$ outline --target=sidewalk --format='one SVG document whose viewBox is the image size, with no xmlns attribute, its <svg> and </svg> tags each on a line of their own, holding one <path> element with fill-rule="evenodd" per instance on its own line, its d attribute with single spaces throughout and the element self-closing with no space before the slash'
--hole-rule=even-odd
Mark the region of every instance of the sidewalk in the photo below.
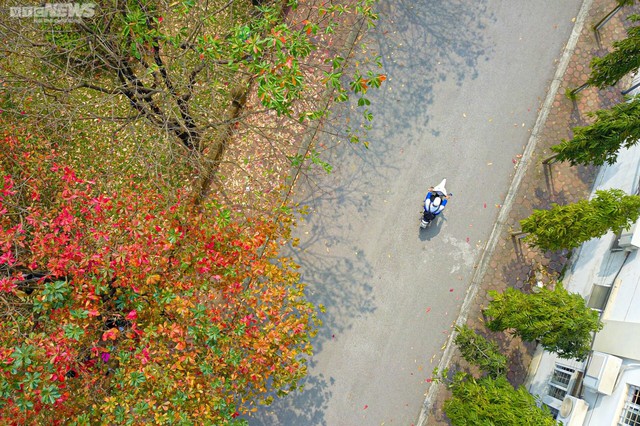
<svg viewBox="0 0 640 426">
<path fill-rule="evenodd" d="M 617 2 L 612 0 L 586 0 L 590 5 L 580 33 L 552 102 L 541 109 L 540 114 L 548 113 L 546 120 L 539 122 L 536 147 L 529 159 L 525 154 L 519 167 L 526 167 L 518 187 L 515 178 L 511 188 L 517 192 L 503 222 L 499 223 L 494 231 L 499 233 L 494 250 L 487 253 L 486 270 L 480 273 L 476 295 L 470 302 L 466 315 L 467 325 L 484 335 L 497 341 L 502 350 L 510 359 L 510 367 L 507 377 L 514 386 L 523 385 L 536 345 L 523 342 L 504 333 L 491 333 L 483 325 L 482 310 L 491 299 L 488 295 L 489 290 L 501 291 L 510 286 L 529 292 L 534 272 L 539 266 L 556 278 L 562 271 L 568 260 L 569 252 L 543 253 L 529 249 L 517 239 L 513 239 L 509 233 L 509 229 L 519 230 L 519 221 L 529 216 L 534 209 L 547 209 L 552 203 L 563 204 L 571 203 L 588 197 L 597 171 L 596 167 L 572 167 L 564 163 L 557 163 L 546 166 L 541 162 L 552 154 L 549 147 L 571 137 L 571 128 L 590 123 L 588 112 L 610 107 L 624 99 L 619 92 L 627 88 L 627 79 L 609 90 L 585 89 L 579 93 L 577 100 L 572 101 L 566 97 L 565 92 L 581 86 L 588 78 L 590 61 L 595 56 L 601 56 L 609 50 L 612 42 L 625 37 L 626 17 L 633 13 L 640 13 L 640 6 L 625 7 L 612 17 L 600 31 L 600 47 L 592 27 L 616 7 Z M 427 408 L 429 417 L 421 424 L 430 426 L 449 424 L 443 411 L 443 402 L 450 396 L 444 386 L 440 384 L 432 406 Z M 454 349 L 449 364 L 450 371 L 465 370 L 469 367 Z"/>
</svg>

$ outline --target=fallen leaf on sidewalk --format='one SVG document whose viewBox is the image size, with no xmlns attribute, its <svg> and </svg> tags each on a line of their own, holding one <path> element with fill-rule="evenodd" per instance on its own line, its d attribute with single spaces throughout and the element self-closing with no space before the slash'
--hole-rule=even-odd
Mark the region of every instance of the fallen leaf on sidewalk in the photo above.
<svg viewBox="0 0 640 426">
<path fill-rule="evenodd" d="M 368 407 L 368 405 L 365 405 L 363 409 L 365 409 L 365 411 Z"/>
<path fill-rule="evenodd" d="M 426 310 L 426 313 L 428 313 L 432 310 L 431 309 L 429 306 Z"/>
</svg>

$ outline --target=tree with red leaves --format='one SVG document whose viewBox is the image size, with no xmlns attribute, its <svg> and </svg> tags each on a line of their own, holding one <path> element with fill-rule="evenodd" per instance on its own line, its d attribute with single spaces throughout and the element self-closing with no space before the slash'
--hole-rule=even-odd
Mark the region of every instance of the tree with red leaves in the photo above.
<svg viewBox="0 0 640 426">
<path fill-rule="evenodd" d="M 193 210 L 186 190 L 170 191 L 140 179 L 128 178 L 114 188 L 104 183 L 90 181 L 65 164 L 64 156 L 43 139 L 17 131 L 4 131 L 0 154 L 0 418 L 19 424 L 242 424 L 237 418 L 272 391 L 289 391 L 305 373 L 305 359 L 315 324 L 314 307 L 305 300 L 296 267 L 289 259 L 278 257 L 280 244 L 289 235 L 286 226 L 257 218 L 235 220 L 231 212 L 211 202 Z"/>
</svg>

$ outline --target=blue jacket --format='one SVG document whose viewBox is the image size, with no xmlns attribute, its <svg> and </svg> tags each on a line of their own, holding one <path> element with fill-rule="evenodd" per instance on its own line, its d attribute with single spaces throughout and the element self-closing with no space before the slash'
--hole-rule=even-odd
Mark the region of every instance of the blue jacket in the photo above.
<svg viewBox="0 0 640 426">
<path fill-rule="evenodd" d="M 444 208 L 448 201 L 443 193 L 434 193 L 429 191 L 425 197 L 424 206 L 424 210 L 432 213 L 436 215 L 440 214 Z M 431 203 L 435 195 L 439 195 L 440 199 L 441 199 L 441 203 L 435 211 L 431 209 Z"/>
</svg>

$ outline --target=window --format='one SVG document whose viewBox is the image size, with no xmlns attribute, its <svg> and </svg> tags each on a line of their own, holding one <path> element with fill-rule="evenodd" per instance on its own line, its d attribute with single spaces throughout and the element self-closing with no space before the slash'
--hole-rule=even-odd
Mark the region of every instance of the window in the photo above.
<svg viewBox="0 0 640 426">
<path fill-rule="evenodd" d="M 557 365 L 551 380 L 551 383 L 566 387 L 568 386 L 572 376 L 574 370 L 561 366 L 558 366 Z"/>
<path fill-rule="evenodd" d="M 634 386 L 630 386 L 629 391 L 621 417 L 619 425 L 630 426 L 640 426 L 640 387 Z"/>
<path fill-rule="evenodd" d="M 549 383 L 548 395 L 557 400 L 562 401 L 565 397 L 569 390 L 571 379 L 575 371 L 573 368 L 568 367 L 558 364 L 556 364 L 553 374 Z"/>
<path fill-rule="evenodd" d="M 594 284 L 592 288 L 591 294 L 589 298 L 587 306 L 600 312 L 604 310 L 612 286 L 606 286 L 598 284 Z"/>
</svg>

